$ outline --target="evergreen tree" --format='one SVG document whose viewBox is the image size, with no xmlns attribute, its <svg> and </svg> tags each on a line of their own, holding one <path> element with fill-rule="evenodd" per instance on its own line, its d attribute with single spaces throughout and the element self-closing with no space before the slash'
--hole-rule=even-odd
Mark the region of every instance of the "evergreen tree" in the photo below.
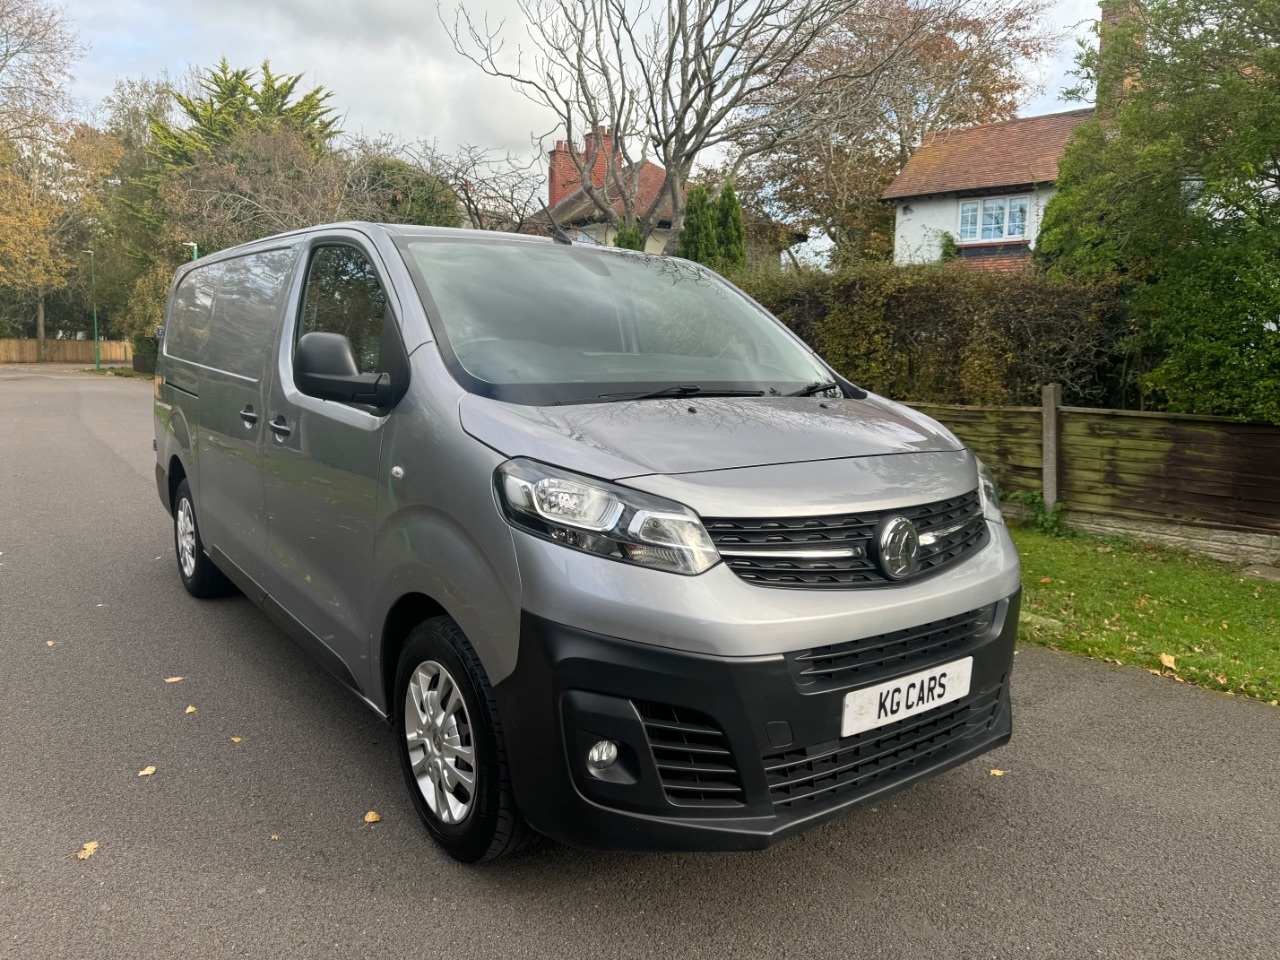
<svg viewBox="0 0 1280 960">
<path fill-rule="evenodd" d="M 151 130 L 156 158 L 161 170 L 191 166 L 202 156 L 216 153 L 247 129 L 286 129 L 306 141 L 317 156 L 339 132 L 332 108 L 326 105 L 332 94 L 320 86 L 295 99 L 296 89 L 302 75 L 274 75 L 265 60 L 258 76 L 246 68 L 232 70 L 225 57 L 199 80 L 200 95 L 189 97 L 175 93 L 174 97 L 186 122 L 179 126 L 161 118 L 153 118 Z"/>
<path fill-rule="evenodd" d="M 702 186 L 693 186 L 688 190 L 685 213 L 684 225 L 681 231 L 677 252 L 678 256 L 706 265 L 714 265 L 719 261 L 720 249 L 717 235 L 715 211 L 706 188 Z"/>
<path fill-rule="evenodd" d="M 618 230 L 614 237 L 612 245 L 619 248 L 635 250 L 644 250 L 644 241 L 642 233 L 638 225 L 633 225 Z"/>
<path fill-rule="evenodd" d="M 732 180 L 727 180 L 723 186 L 715 205 L 715 216 L 719 248 L 718 265 L 722 268 L 740 268 L 746 265 L 745 240 L 745 229 L 742 209 L 737 197 Z"/>
<path fill-rule="evenodd" d="M 1057 274 L 1123 278 L 1136 328 L 1137 363 L 1149 401 L 1179 412 L 1230 415 L 1280 422 L 1280 189 L 1280 0 L 1148 0 L 1117 23 L 1100 26 L 1108 43 L 1081 56 L 1083 78 L 1097 86 L 1102 119 L 1080 125 L 1059 163 L 1058 191 L 1047 207 L 1036 248 L 1037 258 Z"/>
</svg>

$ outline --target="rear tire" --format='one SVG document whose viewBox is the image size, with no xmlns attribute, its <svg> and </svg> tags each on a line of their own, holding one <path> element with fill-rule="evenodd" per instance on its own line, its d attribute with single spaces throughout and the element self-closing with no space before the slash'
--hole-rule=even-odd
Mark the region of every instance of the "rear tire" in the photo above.
<svg viewBox="0 0 1280 960">
<path fill-rule="evenodd" d="M 400 658 L 393 695 L 393 721 L 402 769 L 415 807 L 434 840 L 455 859 L 469 863 L 488 861 L 520 851 L 536 835 L 522 819 L 515 803 L 496 700 L 482 665 L 460 627 L 448 616 L 438 616 L 422 623 L 410 633 Z"/>
<path fill-rule="evenodd" d="M 205 552 L 196 517 L 193 499 L 188 482 L 185 478 L 180 482 L 175 495 L 173 515 L 174 521 L 174 543 L 179 572 L 184 586 L 191 595 L 200 598 L 211 598 L 226 595 L 234 589 L 233 585 L 217 567 Z"/>
</svg>

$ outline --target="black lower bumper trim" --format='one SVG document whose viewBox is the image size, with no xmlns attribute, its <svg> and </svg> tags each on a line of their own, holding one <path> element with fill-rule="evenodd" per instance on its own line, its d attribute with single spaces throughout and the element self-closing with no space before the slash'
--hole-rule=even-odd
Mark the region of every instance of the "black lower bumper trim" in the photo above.
<svg viewBox="0 0 1280 960">
<path fill-rule="evenodd" d="M 502 713 L 517 803 L 533 827 L 571 846 L 629 850 L 712 850 L 759 849 L 952 768 L 1008 741 L 1012 731 L 1009 688 L 1020 598 L 1017 594 L 1000 603 L 989 633 L 970 649 L 973 661 L 970 690 L 965 698 L 851 737 L 839 737 L 845 693 L 867 684 L 814 691 L 797 684 L 783 657 L 717 659 L 596 635 L 525 613 L 517 669 L 494 688 Z M 592 773 L 584 760 L 593 743 L 606 739 L 618 744 L 618 760 L 608 770 Z M 947 662 L 943 659 L 903 665 L 902 676 Z"/>
</svg>

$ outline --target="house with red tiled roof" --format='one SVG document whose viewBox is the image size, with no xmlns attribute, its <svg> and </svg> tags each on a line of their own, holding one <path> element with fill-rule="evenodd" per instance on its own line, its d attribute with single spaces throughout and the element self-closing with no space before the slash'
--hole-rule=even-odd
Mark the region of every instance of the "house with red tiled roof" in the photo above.
<svg viewBox="0 0 1280 960">
<path fill-rule="evenodd" d="M 942 255 L 945 235 L 955 240 L 958 262 L 978 269 L 1013 270 L 1029 264 L 1044 208 L 1055 192 L 1059 161 L 1068 140 L 1078 126 L 1094 117 L 1092 108 L 940 131 L 929 134 L 882 196 L 884 201 L 893 203 L 896 211 L 894 257 L 897 264 L 936 262 Z"/>
<path fill-rule="evenodd" d="M 661 192 L 666 179 L 665 169 L 645 159 L 637 165 L 622 165 L 621 156 L 615 150 L 611 132 L 606 128 L 600 128 L 588 134 L 582 147 L 560 140 L 549 153 L 548 206 L 557 223 L 577 239 L 600 244 L 611 244 L 617 231 L 584 188 L 580 167 L 590 167 L 592 186 L 601 189 L 618 217 L 624 217 L 624 202 L 610 174 L 610 168 L 618 170 L 622 183 L 632 184 L 638 166 L 638 187 L 634 208 L 637 214 L 645 212 Z M 656 225 L 646 244 L 646 252 L 661 253 L 671 233 L 671 203 L 669 198 L 663 200 L 658 207 Z"/>
</svg>

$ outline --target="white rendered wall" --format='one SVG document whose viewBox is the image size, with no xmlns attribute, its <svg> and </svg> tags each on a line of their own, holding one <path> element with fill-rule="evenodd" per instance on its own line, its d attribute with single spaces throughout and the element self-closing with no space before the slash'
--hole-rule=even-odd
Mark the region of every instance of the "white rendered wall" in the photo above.
<svg viewBox="0 0 1280 960">
<path fill-rule="evenodd" d="M 597 243 L 604 245 L 611 245 L 616 232 L 609 224 L 590 224 L 582 227 L 582 232 L 586 233 L 593 237 Z M 670 235 L 670 229 L 656 228 L 651 234 L 646 243 L 644 252 L 652 254 L 661 254 Z"/>
<path fill-rule="evenodd" d="M 894 258 L 896 264 L 936 263 L 941 254 L 941 237 L 946 232 L 959 239 L 959 214 L 961 199 L 954 196 L 914 198 L 896 202 Z M 1028 242 L 1033 246 L 1039 230 L 1045 206 L 1056 191 L 1052 186 L 1046 186 L 1030 192 L 1031 200 L 1028 212 Z M 1009 196 L 1025 196 L 1027 193 L 1016 193 Z"/>
</svg>

